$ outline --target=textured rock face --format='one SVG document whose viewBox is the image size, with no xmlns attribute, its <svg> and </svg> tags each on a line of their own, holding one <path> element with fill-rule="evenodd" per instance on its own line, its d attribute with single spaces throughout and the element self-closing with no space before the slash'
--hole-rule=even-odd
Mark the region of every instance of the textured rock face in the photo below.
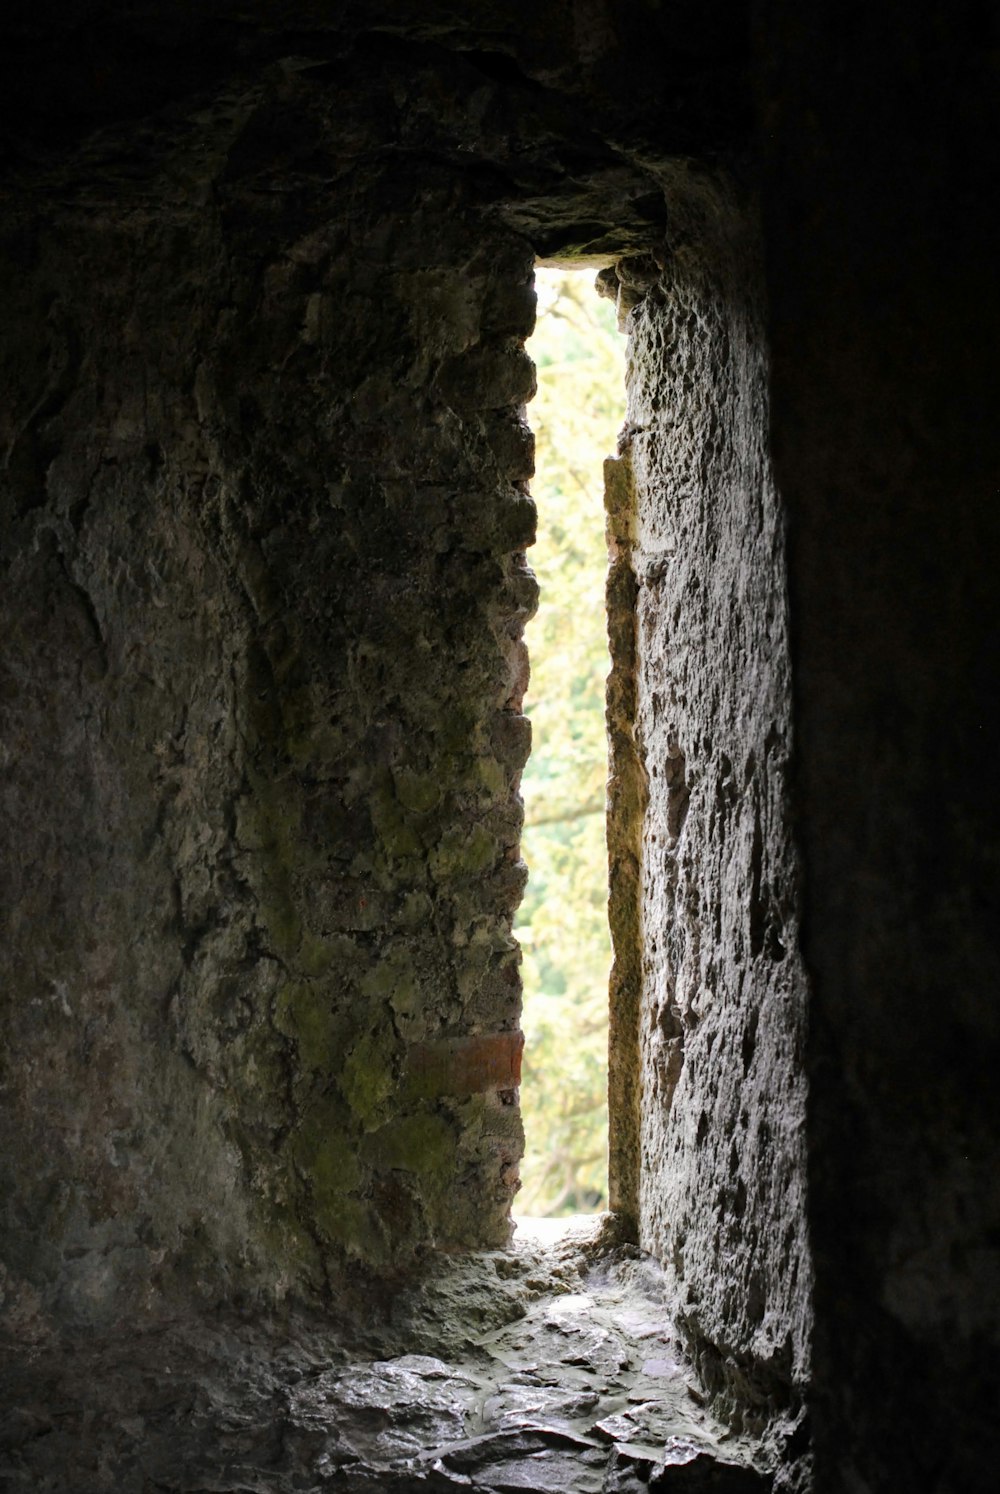
<svg viewBox="0 0 1000 1494">
<path fill-rule="evenodd" d="M 58 1289 L 67 1311 L 94 1311 L 142 1295 L 175 1267 L 213 1291 L 316 1285 L 346 1257 L 386 1266 L 425 1243 L 503 1242 L 522 1141 L 517 1106 L 519 981 L 509 922 L 523 883 L 516 784 L 530 736 L 519 706 L 526 672 L 520 633 L 536 594 L 522 554 L 533 533 L 530 436 L 519 412 L 534 383 L 521 341 L 533 322 L 532 251 L 502 229 L 490 236 L 432 170 L 418 193 L 396 167 L 336 186 L 272 224 L 281 171 L 252 152 L 254 130 L 328 128 L 328 149 L 348 149 L 305 89 L 246 126 L 211 208 L 148 214 L 139 200 L 113 222 L 90 202 L 9 232 L 5 428 L 4 813 L 20 852 L 4 861 L 6 1066 L 3 1153 L 8 1306 L 17 1314 Z"/>
<path fill-rule="evenodd" d="M 663 1272 L 632 1248 L 611 1253 L 580 1237 L 549 1251 L 527 1248 L 437 1258 L 419 1280 L 398 1291 L 390 1318 L 368 1312 L 351 1329 L 304 1313 L 180 1315 L 171 1325 L 129 1335 L 78 1334 L 70 1356 L 42 1347 L 12 1381 L 0 1359 L 0 1477 L 11 1494 L 145 1494 L 152 1486 L 169 1494 L 238 1494 L 250 1488 L 283 1494 L 319 1489 L 365 1494 L 560 1494 L 770 1494 L 773 1449 L 733 1435 L 706 1408 L 671 1322 Z"/>
<path fill-rule="evenodd" d="M 243 74 L 207 47 L 201 71 L 184 81 L 196 35 L 175 39 L 145 135 L 115 55 L 93 114 L 29 109 L 5 219 L 9 335 L 4 348 L 5 818 L 22 854 L 5 862 L 4 1286 L 7 1321 L 29 1338 L 50 1322 L 157 1310 L 165 1293 L 208 1300 L 334 1294 L 354 1266 L 394 1277 L 427 1247 L 503 1244 L 519 1155 L 519 974 L 509 926 L 520 892 L 518 775 L 529 746 L 521 630 L 536 597 L 523 552 L 533 535 L 528 358 L 534 252 L 596 255 L 673 235 L 669 270 L 623 262 L 622 313 L 633 307 L 633 422 L 611 613 L 622 644 L 639 630 L 616 721 L 617 936 L 616 1052 L 631 1042 L 636 1064 L 612 1072 L 617 1201 L 685 1293 L 684 1326 L 716 1390 L 761 1403 L 801 1369 L 803 1300 L 788 1077 L 798 1012 L 780 773 L 787 742 L 777 515 L 764 464 L 763 357 L 746 243 L 725 240 L 740 215 L 667 152 L 697 117 L 682 101 L 667 121 L 653 74 L 626 106 L 621 49 L 635 29 L 561 18 L 546 44 L 506 31 L 482 54 L 455 17 L 436 38 L 415 22 L 409 36 L 239 34 Z M 129 33 L 136 79 L 150 74 L 165 44 L 140 28 Z M 19 45 L 58 77 L 62 43 L 44 54 L 27 22 Z M 677 635 L 692 638 L 688 672 L 675 678 Z M 675 425 L 691 470 L 668 471 Z M 760 676 L 746 710 L 744 673 Z"/>
<path fill-rule="evenodd" d="M 287 6 L 279 20 L 219 2 L 182 17 L 175 6 L 108 7 L 100 24 L 73 4 L 14 14 L 4 55 L 4 128 L 13 145 L 5 192 L 6 333 L 4 350 L 5 822 L 21 856 L 5 861 L 3 1225 L 6 1307 L 14 1323 L 131 1311 L 169 1289 L 227 1297 L 328 1290 L 352 1261 L 391 1273 L 426 1245 L 502 1242 L 521 1143 L 517 1106 L 519 984 L 509 921 L 520 892 L 518 774 L 528 748 L 521 628 L 535 601 L 523 553 L 532 536 L 531 440 L 521 412 L 534 380 L 521 343 L 531 326 L 533 253 L 594 254 L 645 243 L 662 228 L 672 149 L 733 137 L 747 95 L 737 81 L 741 40 L 719 51 L 718 25 L 689 22 L 684 54 L 667 48 L 671 17 L 604 12 L 499 5 L 480 28 L 447 8 Z"/>
<path fill-rule="evenodd" d="M 690 242 L 712 249 L 701 269 L 683 254 L 679 157 L 745 156 L 749 7 L 669 4 L 386 3 L 15 0 L 0 15 L 3 242 L 3 1038 L 0 1238 L 7 1320 L 28 1337 L 43 1319 L 130 1312 L 167 1286 L 215 1299 L 321 1287 L 351 1258 L 393 1269 L 419 1241 L 500 1237 L 516 1146 L 517 976 L 504 925 L 517 893 L 515 777 L 525 750 L 516 634 L 532 595 L 518 556 L 530 535 L 529 442 L 517 412 L 531 385 L 518 343 L 529 322 L 531 253 L 619 255 L 670 239 L 663 280 L 632 264 L 624 287 L 641 368 L 631 449 L 612 477 L 619 563 L 613 573 L 616 1049 L 630 1041 L 635 1068 L 613 1071 L 619 1199 L 677 1274 L 693 1341 L 731 1361 L 800 1374 L 800 1330 L 789 1282 L 800 1249 L 790 1165 L 797 1086 L 781 1089 L 800 1030 L 780 774 L 787 746 L 774 506 L 755 433 L 763 411 L 756 303 L 709 212 Z M 787 502 L 798 826 L 805 875 L 804 946 L 812 984 L 806 1127 L 818 1328 L 814 1356 L 817 1481 L 822 1490 L 992 1489 L 998 1321 L 996 795 L 992 718 L 997 650 L 995 24 L 986 7 L 758 3 L 753 8 L 778 483 Z M 672 587 L 693 647 L 682 659 L 632 621 L 673 629 Z M 690 423 L 686 449 L 649 393 L 659 387 Z M 753 676 L 742 692 L 709 667 L 715 656 Z"/>
<path fill-rule="evenodd" d="M 660 263 L 628 259 L 617 266 L 618 296 L 629 333 L 628 422 L 618 463 L 609 463 L 610 524 L 618 560 L 630 574 L 634 632 L 619 651 L 619 671 L 630 661 L 635 714 L 633 775 L 643 776 L 643 787 L 612 810 L 632 819 L 634 877 L 613 861 L 612 902 L 633 902 L 632 922 L 641 928 L 642 964 L 634 973 L 629 1020 L 617 1023 L 613 1061 L 622 1091 L 638 1095 L 631 1136 L 622 1135 L 617 1157 L 643 1245 L 668 1263 L 679 1288 L 681 1309 L 708 1378 L 765 1416 L 769 1397 L 805 1383 L 808 1340 L 808 1258 L 805 1238 L 803 1045 L 806 988 L 797 948 L 796 885 L 787 779 L 791 722 L 782 521 L 767 454 L 766 358 L 752 235 L 733 205 L 707 194 L 685 230 L 676 225 Z"/>
</svg>

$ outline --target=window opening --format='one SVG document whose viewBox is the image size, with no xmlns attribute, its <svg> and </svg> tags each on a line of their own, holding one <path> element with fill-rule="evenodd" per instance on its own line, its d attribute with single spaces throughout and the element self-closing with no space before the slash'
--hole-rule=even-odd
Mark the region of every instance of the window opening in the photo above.
<svg viewBox="0 0 1000 1494">
<path fill-rule="evenodd" d="M 613 451 L 624 416 L 624 342 L 616 328 L 615 308 L 594 290 L 595 270 L 537 269 L 538 320 L 529 348 L 537 368 L 538 392 L 529 412 L 536 439 L 536 474 L 531 488 L 538 508 L 538 538 L 530 557 L 541 587 L 539 610 L 527 633 L 532 675 L 525 705 L 533 726 L 532 753 L 521 780 L 526 813 L 521 852 L 529 867 L 529 881 L 515 929 L 523 951 L 525 1055 L 520 1099 L 527 1143 L 514 1219 L 552 1218 L 607 1209 L 607 1080 L 609 939 L 605 826 L 607 759 L 604 698 L 608 661 L 604 592 L 607 563 L 603 515 L 603 459 Z"/>
</svg>

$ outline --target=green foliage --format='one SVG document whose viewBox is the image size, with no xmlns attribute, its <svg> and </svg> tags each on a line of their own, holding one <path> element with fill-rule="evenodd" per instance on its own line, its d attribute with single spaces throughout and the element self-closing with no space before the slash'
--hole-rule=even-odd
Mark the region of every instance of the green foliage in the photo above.
<svg viewBox="0 0 1000 1494">
<path fill-rule="evenodd" d="M 537 442 L 534 492 L 539 514 L 538 542 L 531 556 L 541 587 L 541 606 L 528 634 L 532 673 L 527 709 L 533 720 L 533 751 L 521 781 L 527 814 L 522 849 L 531 874 L 515 931 L 523 946 L 525 1057 L 521 1101 L 527 1143 L 517 1212 L 526 1215 L 584 1212 L 607 1206 L 607 1053 L 609 944 L 604 816 L 607 755 L 604 721 L 604 683 L 608 667 L 604 598 L 606 563 L 602 491 L 602 459 L 613 452 L 624 409 L 624 355 L 612 305 L 597 298 L 591 272 L 538 271 L 539 319 L 530 349 L 538 370 L 538 394 L 529 411 Z"/>
</svg>

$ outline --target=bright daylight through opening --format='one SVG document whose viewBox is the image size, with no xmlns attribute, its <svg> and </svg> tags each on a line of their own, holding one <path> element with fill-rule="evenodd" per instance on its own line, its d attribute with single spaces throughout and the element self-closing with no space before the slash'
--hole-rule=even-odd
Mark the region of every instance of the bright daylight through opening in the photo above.
<svg viewBox="0 0 1000 1494">
<path fill-rule="evenodd" d="M 527 1142 L 515 1218 L 592 1213 L 607 1208 L 607 1081 L 609 937 L 605 829 L 606 744 L 604 698 L 608 661 L 604 592 L 607 563 L 603 514 L 603 458 L 613 453 L 624 416 L 624 340 L 617 331 L 614 307 L 594 290 L 595 270 L 537 270 L 538 320 L 529 348 L 537 367 L 538 393 L 528 412 L 536 438 L 536 474 L 531 488 L 538 508 L 538 539 L 530 557 L 541 587 L 540 607 L 528 631 L 531 677 L 526 708 L 533 724 L 533 749 L 521 782 L 526 811 L 522 850 L 530 879 L 515 929 L 523 951 L 525 1058 L 520 1098 Z"/>
</svg>

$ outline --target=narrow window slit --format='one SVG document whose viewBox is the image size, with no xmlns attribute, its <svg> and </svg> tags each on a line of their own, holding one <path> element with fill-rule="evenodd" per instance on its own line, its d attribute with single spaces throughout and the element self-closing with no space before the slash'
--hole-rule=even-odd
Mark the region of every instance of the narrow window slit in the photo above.
<svg viewBox="0 0 1000 1494">
<path fill-rule="evenodd" d="M 536 439 L 536 474 L 531 488 L 538 508 L 538 540 L 529 556 L 541 587 L 539 610 L 527 633 L 532 673 L 525 706 L 533 725 L 533 748 L 521 782 L 526 816 L 521 850 L 530 872 L 515 931 L 523 950 L 525 1056 L 520 1099 L 527 1143 L 514 1215 L 522 1232 L 545 1232 L 535 1222 L 597 1212 L 608 1208 L 607 1149 L 608 972 L 611 958 L 607 911 L 605 684 L 608 662 L 604 591 L 607 563 L 603 511 L 603 459 L 613 451 L 624 416 L 624 341 L 616 328 L 615 309 L 594 290 L 595 270 L 537 269 L 538 321 L 528 346 L 537 368 L 538 392 L 529 412 Z"/>
</svg>

